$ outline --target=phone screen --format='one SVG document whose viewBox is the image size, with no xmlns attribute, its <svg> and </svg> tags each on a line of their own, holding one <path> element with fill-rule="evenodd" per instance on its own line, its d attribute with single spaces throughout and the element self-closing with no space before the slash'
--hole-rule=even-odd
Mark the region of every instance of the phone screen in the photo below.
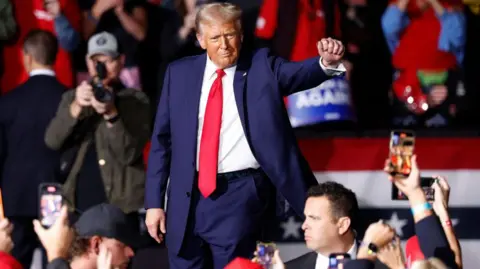
<svg viewBox="0 0 480 269">
<path fill-rule="evenodd" d="M 269 267 L 272 263 L 273 256 L 276 249 L 276 245 L 273 243 L 265 243 L 259 242 L 258 244 L 257 242 L 257 247 L 256 252 L 257 262 L 265 268 L 269 268 Z"/>
<path fill-rule="evenodd" d="M 391 167 L 390 168 L 392 176 L 408 177 L 410 173 L 411 169 L 411 158 L 414 152 L 415 138 L 413 131 L 399 130 L 401 131 L 392 131 L 390 138 L 389 153 L 390 163 Z"/>
<path fill-rule="evenodd" d="M 63 198 L 61 190 L 61 187 L 55 184 L 51 185 L 45 184 L 40 186 L 40 199 L 39 204 L 40 210 L 39 215 L 40 213 L 40 221 L 43 226 L 47 228 L 53 225 L 58 217 L 60 216 L 62 205 L 63 207 Z"/>
<path fill-rule="evenodd" d="M 420 180 L 420 185 L 422 188 L 425 194 L 427 201 L 434 201 L 434 190 L 432 186 L 435 181 L 435 178 L 431 177 L 421 177 Z M 393 183 L 392 186 L 392 200 L 408 200 L 408 199 Z"/>
<path fill-rule="evenodd" d="M 351 258 L 349 254 L 347 253 L 332 253 L 329 257 L 329 269 L 343 269 L 344 267 L 345 262 L 349 260 Z"/>
</svg>

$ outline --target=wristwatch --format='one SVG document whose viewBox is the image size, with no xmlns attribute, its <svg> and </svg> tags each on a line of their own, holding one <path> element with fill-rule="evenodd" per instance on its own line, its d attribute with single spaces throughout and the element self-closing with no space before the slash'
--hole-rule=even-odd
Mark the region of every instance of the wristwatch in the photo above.
<svg viewBox="0 0 480 269">
<path fill-rule="evenodd" d="M 372 243 L 368 243 L 362 242 L 362 244 L 361 245 L 367 248 L 367 251 L 368 255 L 376 255 L 378 251 L 378 247 L 374 244 Z"/>
</svg>

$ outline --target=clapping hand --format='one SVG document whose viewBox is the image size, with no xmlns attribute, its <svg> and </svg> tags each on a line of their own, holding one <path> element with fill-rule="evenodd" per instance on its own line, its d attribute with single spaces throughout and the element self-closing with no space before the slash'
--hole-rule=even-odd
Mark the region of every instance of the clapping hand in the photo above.
<svg viewBox="0 0 480 269">
<path fill-rule="evenodd" d="M 378 248 L 381 248 L 391 242 L 395 236 L 395 232 L 393 228 L 388 225 L 381 220 L 380 221 L 370 224 L 365 233 L 364 237 L 363 242 L 367 243 L 371 243 L 375 244 Z"/>
<path fill-rule="evenodd" d="M 378 259 L 384 264 L 388 266 L 388 268 L 397 269 L 405 269 L 405 261 L 403 252 L 399 237 L 396 237 L 395 241 L 385 246 L 381 249 L 380 250 L 378 254 Z"/>
</svg>

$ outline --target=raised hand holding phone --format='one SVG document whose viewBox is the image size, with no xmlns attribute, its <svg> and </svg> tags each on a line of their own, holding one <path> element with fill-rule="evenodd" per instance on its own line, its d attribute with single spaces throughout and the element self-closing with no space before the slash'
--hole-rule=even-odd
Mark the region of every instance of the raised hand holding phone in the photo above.
<svg viewBox="0 0 480 269">
<path fill-rule="evenodd" d="M 389 172 L 392 176 L 397 177 L 408 177 L 411 171 L 411 158 L 414 152 L 415 142 L 415 136 L 413 131 L 405 130 L 393 130 L 390 135 L 389 154 L 389 163 L 390 167 Z"/>
<path fill-rule="evenodd" d="M 43 227 L 48 228 L 54 224 L 56 220 L 61 214 L 61 210 L 63 205 L 63 192 L 61 184 L 51 183 L 44 183 L 39 186 L 39 218 L 40 222 Z"/>
<path fill-rule="evenodd" d="M 412 166 L 411 171 L 408 177 L 406 178 L 400 178 L 389 175 L 389 180 L 393 182 L 397 188 L 401 191 L 408 197 L 413 193 L 419 190 L 421 191 L 420 184 L 420 173 L 417 164 L 417 156 L 413 155 L 411 159 L 411 162 Z M 388 159 L 387 161 L 387 167 L 385 167 L 385 171 L 389 174 L 390 169 L 388 166 Z M 423 195 L 423 190 L 422 193 Z"/>
<path fill-rule="evenodd" d="M 74 238 L 74 234 L 73 230 L 69 225 L 68 214 L 68 210 L 66 206 L 62 206 L 59 217 L 56 219 L 54 224 L 48 229 L 43 226 L 39 220 L 34 220 L 33 223 L 34 229 L 40 241 L 44 247 L 47 253 L 48 260 L 50 261 L 57 258 L 68 258 L 68 252 L 71 244 Z"/>
<path fill-rule="evenodd" d="M 448 207 L 450 187 L 444 177 L 436 176 L 436 180 L 433 184 L 433 186 L 435 198 L 432 206 L 433 206 L 434 211 L 439 218 L 443 221 L 445 221 L 449 219 L 448 211 Z"/>
</svg>

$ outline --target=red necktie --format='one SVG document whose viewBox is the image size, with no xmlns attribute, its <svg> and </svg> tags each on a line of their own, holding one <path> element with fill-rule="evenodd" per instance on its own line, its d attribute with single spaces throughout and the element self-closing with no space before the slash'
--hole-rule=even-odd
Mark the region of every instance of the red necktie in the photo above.
<svg viewBox="0 0 480 269">
<path fill-rule="evenodd" d="M 205 198 L 211 195 L 216 188 L 216 181 L 218 166 L 219 139 L 221 126 L 223 102 L 223 95 L 222 78 L 225 74 L 224 70 L 220 69 L 216 71 L 217 76 L 210 90 L 205 111 L 204 120 L 200 145 L 199 162 L 199 190 Z"/>
</svg>

